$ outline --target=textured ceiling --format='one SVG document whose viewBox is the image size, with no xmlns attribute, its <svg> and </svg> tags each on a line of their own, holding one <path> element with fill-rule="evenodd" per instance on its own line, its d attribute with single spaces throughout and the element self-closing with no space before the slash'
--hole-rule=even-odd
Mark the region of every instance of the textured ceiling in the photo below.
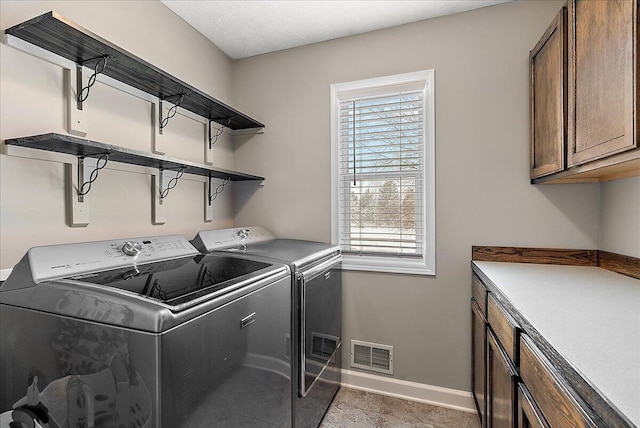
<svg viewBox="0 0 640 428">
<path fill-rule="evenodd" d="M 232 58 L 238 59 L 337 38 L 465 11 L 505 2 L 511 0 L 447 0 L 397 1 L 379 0 L 357 1 L 323 1 L 319 0 L 303 1 L 266 1 L 160 0 L 168 7 Z"/>
</svg>

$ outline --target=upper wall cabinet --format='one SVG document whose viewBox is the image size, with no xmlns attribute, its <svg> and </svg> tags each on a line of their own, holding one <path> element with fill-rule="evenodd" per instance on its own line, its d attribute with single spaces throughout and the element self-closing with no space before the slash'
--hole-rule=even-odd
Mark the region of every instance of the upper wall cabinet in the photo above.
<svg viewBox="0 0 640 428">
<path fill-rule="evenodd" d="M 567 74 L 566 57 L 567 36 L 566 31 L 566 19 L 567 9 L 563 7 L 536 46 L 530 53 L 530 75 L 531 83 L 530 88 L 531 130 L 531 177 L 535 178 L 561 171 L 565 168 L 566 102 L 566 78 Z"/>
<path fill-rule="evenodd" d="M 638 0 L 613 0 L 607 1 L 569 0 L 566 30 L 560 14 L 531 53 L 531 183 L 602 181 L 640 175 L 640 153 L 637 134 L 638 130 L 639 82 L 637 71 L 638 63 Z M 566 69 L 559 61 L 560 50 L 566 63 Z"/>
<path fill-rule="evenodd" d="M 634 34 L 636 18 L 636 2 L 627 0 L 601 1 L 575 0 L 568 3 L 571 20 L 568 33 L 571 52 L 569 64 L 569 73 L 572 83 L 569 88 L 569 144 L 568 161 L 569 167 L 637 147 L 634 137 L 634 108 L 636 101 L 634 94 L 634 80 L 636 69 L 634 65 Z"/>
</svg>

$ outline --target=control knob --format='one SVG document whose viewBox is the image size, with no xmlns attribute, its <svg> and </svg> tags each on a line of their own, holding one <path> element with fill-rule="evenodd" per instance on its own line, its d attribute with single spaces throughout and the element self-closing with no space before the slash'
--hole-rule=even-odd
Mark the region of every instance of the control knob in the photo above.
<svg viewBox="0 0 640 428">
<path fill-rule="evenodd" d="M 126 241 L 122 248 L 123 253 L 130 256 L 137 256 L 142 250 L 142 246 L 139 242 L 131 241 Z"/>
<path fill-rule="evenodd" d="M 248 233 L 248 229 L 240 229 L 237 231 L 237 235 L 240 240 L 245 240 L 247 239 L 249 235 Z"/>
</svg>

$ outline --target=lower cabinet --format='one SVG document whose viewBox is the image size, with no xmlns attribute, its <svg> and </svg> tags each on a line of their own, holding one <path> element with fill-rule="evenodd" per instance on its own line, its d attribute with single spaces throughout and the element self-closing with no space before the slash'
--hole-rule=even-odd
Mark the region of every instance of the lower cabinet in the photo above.
<svg viewBox="0 0 640 428">
<path fill-rule="evenodd" d="M 518 361 L 515 357 L 518 329 L 513 320 L 501 307 L 491 295 L 478 277 L 474 274 L 472 284 L 473 296 L 471 300 L 472 324 L 472 393 L 482 428 L 512 428 L 516 427 L 517 373 L 514 361 Z"/>
<path fill-rule="evenodd" d="M 590 428 L 596 426 L 568 388 L 560 375 L 528 336 L 522 334 L 520 342 L 520 350 L 521 358 L 520 375 L 522 380 L 530 392 L 531 401 L 537 404 L 542 414 L 552 427 L 575 428 Z"/>
<path fill-rule="evenodd" d="M 481 426 L 485 427 L 486 401 L 486 354 L 487 350 L 486 331 L 486 319 L 477 302 L 472 299 L 472 392 L 476 407 L 479 417 Z"/>
<path fill-rule="evenodd" d="M 472 327 L 472 391 L 482 428 L 591 428 L 596 426 L 579 400 L 564 378 L 553 366 L 534 342 L 514 320 L 515 316 L 507 312 L 494 292 L 487 289 L 475 274 L 473 280 L 473 297 L 471 301 Z"/>
<path fill-rule="evenodd" d="M 515 426 L 515 405 L 517 398 L 515 389 L 517 377 L 517 373 L 507 355 L 500 346 L 491 329 L 489 329 L 487 335 L 487 400 L 486 426 L 496 428 L 511 428 Z"/>
</svg>

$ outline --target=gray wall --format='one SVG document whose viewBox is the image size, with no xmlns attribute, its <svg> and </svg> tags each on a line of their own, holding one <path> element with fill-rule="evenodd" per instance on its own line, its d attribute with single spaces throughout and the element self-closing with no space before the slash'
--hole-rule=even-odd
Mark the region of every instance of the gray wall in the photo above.
<svg viewBox="0 0 640 428">
<path fill-rule="evenodd" d="M 0 269 L 10 269 L 31 246 L 136 236 L 181 233 L 189 239 L 200 229 L 233 226 L 230 192 L 226 191 L 217 200 L 214 223 L 204 223 L 204 185 L 200 177 L 184 177 L 166 199 L 166 225 L 151 226 L 151 177 L 143 168 L 116 169 L 123 165 L 111 164 L 102 171 L 87 197 L 91 207 L 91 222 L 86 228 L 68 228 L 65 222 L 64 168 L 62 163 L 2 155 L 0 159 L 1 180 L 0 203 Z M 206 39 L 158 1 L 4 1 L 0 2 L 0 26 L 2 30 L 48 11 L 54 10 L 115 44 L 227 103 L 231 103 L 231 81 L 232 61 Z M 66 103 L 63 91 L 62 68 L 2 43 L 0 47 L 0 138 L 4 139 L 50 132 L 66 133 Z M 89 139 L 148 152 L 152 149 L 151 103 L 97 82 L 85 104 L 89 123 Z M 178 114 L 166 128 L 168 156 L 203 163 L 203 125 Z M 233 170 L 233 151 L 228 137 L 224 135 L 214 149 L 214 165 Z M 53 158 L 39 151 L 38 157 Z"/>
<path fill-rule="evenodd" d="M 603 183 L 601 187 L 601 236 L 600 249 L 611 252 L 640 258 L 640 176 Z"/>
<path fill-rule="evenodd" d="M 344 301 L 344 337 L 347 347 L 351 338 L 394 346 L 394 378 L 469 391 L 470 387 L 470 254 L 472 245 L 501 245 L 574 248 L 598 248 L 599 239 L 599 184 L 530 186 L 528 175 L 528 54 L 562 5 L 563 1 L 518 1 L 469 12 L 241 60 L 234 62 L 233 92 L 236 105 L 260 118 L 267 126 L 264 136 L 236 147 L 236 166 L 266 176 L 265 187 L 238 206 L 236 224 L 262 224 L 280 236 L 328 241 L 330 237 L 330 84 L 335 83 L 434 68 L 436 84 L 436 207 L 437 277 L 349 272 L 345 274 Z M 349 351 L 344 356 L 348 368 Z"/>
</svg>

